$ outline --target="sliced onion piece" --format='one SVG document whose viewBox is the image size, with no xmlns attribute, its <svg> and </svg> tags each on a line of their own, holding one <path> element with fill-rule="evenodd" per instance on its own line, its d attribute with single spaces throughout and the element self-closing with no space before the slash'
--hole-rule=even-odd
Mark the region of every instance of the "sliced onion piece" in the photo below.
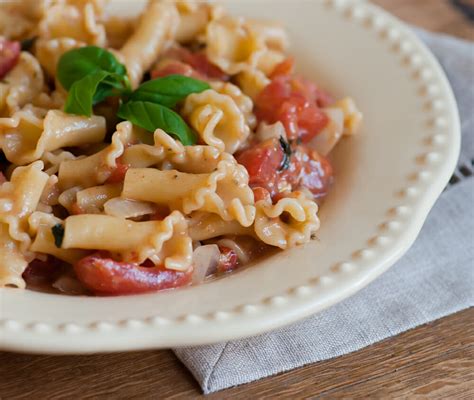
<svg viewBox="0 0 474 400">
<path fill-rule="evenodd" d="M 52 285 L 55 288 L 61 292 L 70 295 L 82 295 L 87 293 L 87 292 L 83 285 L 75 278 L 68 275 L 63 275 L 57 279 Z"/>
<path fill-rule="evenodd" d="M 193 284 L 197 284 L 203 282 L 206 276 L 216 272 L 220 256 L 220 252 L 217 245 L 213 244 L 214 245 L 206 245 L 198 247 L 193 253 L 193 263 L 194 267 L 192 280 Z"/>
<path fill-rule="evenodd" d="M 107 201 L 104 205 L 104 212 L 108 215 L 124 218 L 135 218 L 154 213 L 155 211 L 155 206 L 149 203 L 145 202 L 131 200 L 120 198 L 114 198 Z"/>
<path fill-rule="evenodd" d="M 277 123 L 272 124 L 268 124 L 264 122 L 261 122 L 258 127 L 256 134 L 256 137 L 260 143 L 269 139 L 278 139 L 282 138 L 287 141 L 287 138 L 285 128 L 283 124 L 279 121 L 275 122 Z"/>
<path fill-rule="evenodd" d="M 324 156 L 328 155 L 342 137 L 344 129 L 344 112 L 339 108 L 325 108 L 323 110 L 329 118 L 329 122 L 323 130 L 316 136 L 312 139 L 308 145 L 311 148 L 315 150 L 320 154 Z"/>
</svg>

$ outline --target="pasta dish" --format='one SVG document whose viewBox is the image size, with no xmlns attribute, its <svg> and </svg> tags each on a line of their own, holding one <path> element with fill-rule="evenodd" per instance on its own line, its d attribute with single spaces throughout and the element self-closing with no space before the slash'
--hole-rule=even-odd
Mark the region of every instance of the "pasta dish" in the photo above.
<svg viewBox="0 0 474 400">
<path fill-rule="evenodd" d="M 223 275 L 257 259 L 271 248 L 284 250 L 310 242 L 319 228 L 318 205 L 330 189 L 334 174 L 327 156 L 343 136 L 356 134 L 363 117 L 350 97 L 336 99 L 316 84 L 297 74 L 284 27 L 277 23 L 231 16 L 221 6 L 197 1 L 150 0 L 139 16 L 118 17 L 108 11 L 107 0 L 24 0 L 0 4 L 0 287 L 25 288 L 70 294 L 107 295 L 136 294 L 197 284 L 209 277 Z"/>
</svg>

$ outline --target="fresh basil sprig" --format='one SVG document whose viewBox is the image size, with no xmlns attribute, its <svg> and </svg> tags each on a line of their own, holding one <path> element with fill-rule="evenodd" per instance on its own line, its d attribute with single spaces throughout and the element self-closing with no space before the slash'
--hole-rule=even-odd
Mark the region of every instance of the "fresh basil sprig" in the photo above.
<svg viewBox="0 0 474 400">
<path fill-rule="evenodd" d="M 102 92 L 108 88 L 104 87 L 98 91 L 98 88 L 101 82 L 103 82 L 105 78 L 109 76 L 109 73 L 99 70 L 73 83 L 69 90 L 64 110 L 68 113 L 82 115 L 91 116 L 92 112 L 92 106 L 103 100 L 108 92 Z"/>
<path fill-rule="evenodd" d="M 138 89 L 133 92 L 130 98 L 131 101 L 146 101 L 172 108 L 176 106 L 178 102 L 184 99 L 189 95 L 193 93 L 198 93 L 210 89 L 210 85 L 206 82 L 198 80 L 182 75 L 170 75 L 168 76 L 148 81 L 140 85 Z"/>
<path fill-rule="evenodd" d="M 125 66 L 118 62 L 113 54 L 102 48 L 92 46 L 88 46 L 66 52 L 59 61 L 57 68 L 57 75 L 60 82 L 69 93 L 66 101 L 65 112 L 74 114 L 90 116 L 92 112 L 92 107 L 111 96 L 122 96 L 121 105 L 117 114 L 121 118 L 130 121 L 134 124 L 152 132 L 159 128 L 179 139 L 184 145 L 191 145 L 196 143 L 196 135 L 181 117 L 171 109 L 190 94 L 204 91 L 210 88 L 208 83 L 181 75 L 172 75 L 145 82 L 135 91 L 131 92 L 130 86 Z"/>
<path fill-rule="evenodd" d="M 121 80 L 125 81 L 128 80 L 125 66 L 119 62 L 113 54 L 102 48 L 95 46 L 80 47 L 82 48 L 73 49 L 63 54 L 58 63 L 57 68 L 57 77 L 63 87 L 67 90 L 76 82 L 90 74 L 100 70 L 110 73 L 112 78 L 109 82 L 113 85 Z"/>
<path fill-rule="evenodd" d="M 108 97 L 130 92 L 130 86 L 125 66 L 119 62 L 113 54 L 102 48 L 94 46 L 87 46 L 80 48 L 71 50 L 67 52 L 60 58 L 57 68 L 57 75 L 58 79 L 64 88 L 69 91 L 68 97 L 66 102 L 65 111 L 69 113 L 90 116 L 92 113 L 92 106 L 99 103 Z"/>
<path fill-rule="evenodd" d="M 162 105 L 145 101 L 130 101 L 121 105 L 117 114 L 119 117 L 129 121 L 138 126 L 152 132 L 158 128 L 162 129 L 167 133 L 179 139 L 185 145 L 191 145 L 196 143 L 196 136 L 179 114 L 168 108 Z"/>
</svg>

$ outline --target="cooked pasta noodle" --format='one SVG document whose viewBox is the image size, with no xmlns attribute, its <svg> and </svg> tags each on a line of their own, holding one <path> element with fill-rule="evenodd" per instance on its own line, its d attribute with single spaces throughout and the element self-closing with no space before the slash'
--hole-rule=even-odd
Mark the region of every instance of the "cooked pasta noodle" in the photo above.
<svg viewBox="0 0 474 400">
<path fill-rule="evenodd" d="M 0 5 L 0 287 L 33 288 L 96 295 L 116 295 L 142 293 L 199 283 L 211 274 L 223 274 L 250 263 L 272 248 L 284 250 L 311 242 L 319 228 L 318 207 L 334 179 L 331 165 L 326 157 L 342 139 L 359 131 L 363 116 L 350 96 L 337 101 L 317 85 L 295 74 L 286 30 L 278 23 L 227 15 L 223 7 L 198 0 L 149 0 L 140 15 L 117 16 L 109 13 L 106 0 L 24 0 Z M 52 282 L 74 282 L 67 285 Z"/>
</svg>

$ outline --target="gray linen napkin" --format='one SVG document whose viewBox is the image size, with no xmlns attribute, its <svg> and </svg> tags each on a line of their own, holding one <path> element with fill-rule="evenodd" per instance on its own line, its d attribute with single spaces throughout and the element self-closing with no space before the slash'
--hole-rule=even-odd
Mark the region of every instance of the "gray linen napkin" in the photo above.
<svg viewBox="0 0 474 400">
<path fill-rule="evenodd" d="M 462 120 L 463 139 L 462 152 L 457 171 L 451 185 L 444 192 L 431 212 L 417 241 L 404 257 L 386 273 L 354 296 L 316 315 L 294 324 L 275 331 L 251 338 L 205 346 L 175 349 L 175 353 L 196 378 L 205 394 L 252 381 L 318 361 L 328 359 L 354 351 L 420 325 L 473 306 L 474 302 L 474 178 L 472 172 L 474 153 L 474 44 L 449 37 L 416 31 L 437 56 L 447 73 L 458 101 Z"/>
</svg>

